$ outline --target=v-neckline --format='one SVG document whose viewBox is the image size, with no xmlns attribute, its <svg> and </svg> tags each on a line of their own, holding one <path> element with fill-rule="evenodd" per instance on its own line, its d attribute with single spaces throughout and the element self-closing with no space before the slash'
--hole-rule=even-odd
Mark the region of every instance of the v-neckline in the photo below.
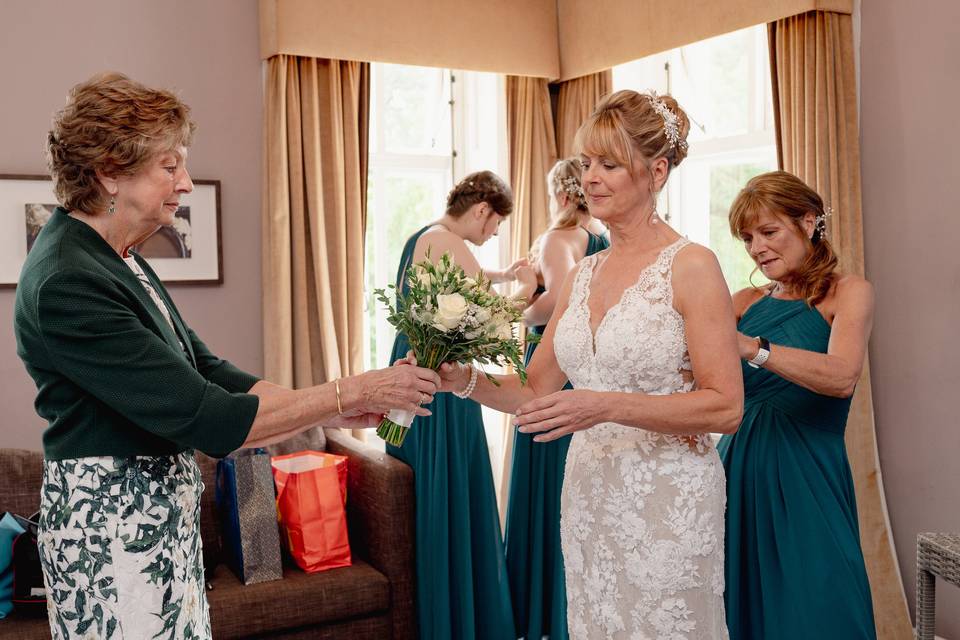
<svg viewBox="0 0 960 640">
<path fill-rule="evenodd" d="M 634 283 L 624 288 L 617 301 L 606 310 L 595 329 L 592 324 L 592 311 L 590 306 L 591 288 L 598 260 L 594 260 L 592 265 L 588 265 L 588 276 L 585 286 L 586 290 L 583 297 L 582 303 L 585 307 L 587 324 L 587 328 L 591 335 L 591 349 L 592 355 L 595 359 L 597 352 L 597 337 L 611 313 L 618 309 L 622 306 L 627 292 L 639 286 L 643 281 L 644 277 L 652 268 L 658 264 L 668 249 L 685 240 L 683 236 L 661 249 L 653 260 L 640 271 Z"/>
</svg>

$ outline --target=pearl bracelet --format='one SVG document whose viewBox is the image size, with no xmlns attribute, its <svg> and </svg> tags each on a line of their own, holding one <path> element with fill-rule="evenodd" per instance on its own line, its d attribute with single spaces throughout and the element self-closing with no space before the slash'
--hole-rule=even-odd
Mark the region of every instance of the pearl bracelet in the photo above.
<svg viewBox="0 0 960 640">
<path fill-rule="evenodd" d="M 464 399 L 468 398 L 473 392 L 475 390 L 478 378 L 477 368 L 470 366 L 471 374 L 468 384 L 462 392 L 453 391 L 452 394 L 459 398 Z"/>
</svg>

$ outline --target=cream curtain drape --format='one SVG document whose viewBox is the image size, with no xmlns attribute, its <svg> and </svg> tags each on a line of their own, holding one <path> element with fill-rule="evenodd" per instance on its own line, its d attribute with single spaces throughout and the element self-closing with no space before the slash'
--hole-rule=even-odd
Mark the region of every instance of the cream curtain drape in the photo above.
<svg viewBox="0 0 960 640">
<path fill-rule="evenodd" d="M 265 379 L 288 387 L 303 388 L 362 371 L 363 248 L 365 217 L 369 75 L 369 65 L 364 63 L 278 55 L 267 60 L 264 143 L 265 161 L 262 212 L 262 258 Z M 322 434 L 316 429 L 283 444 L 279 449 L 296 449 L 322 444 Z"/>
<path fill-rule="evenodd" d="M 779 166 L 806 181 L 834 210 L 829 237 L 837 250 L 843 272 L 864 275 L 859 135 L 852 20 L 851 15 L 822 11 L 813 11 L 772 22 L 768 26 Z M 871 585 L 878 636 L 881 640 L 912 639 L 912 629 L 889 524 L 878 457 L 868 361 L 865 366 L 851 407 L 846 434 L 846 443 L 855 482 L 862 545 Z"/>
<path fill-rule="evenodd" d="M 557 159 L 571 155 L 574 136 L 580 125 L 593 110 L 599 98 L 610 92 L 612 87 L 612 72 L 607 70 L 560 83 L 555 126 L 548 81 L 542 78 L 508 76 L 506 85 L 510 180 L 514 195 L 514 213 L 510 216 L 511 242 L 511 260 L 528 254 L 532 242 L 549 227 L 549 196 L 546 183 L 546 175 Z M 504 454 L 500 466 L 502 473 L 498 481 L 501 518 L 505 517 L 512 459 L 513 429 L 508 416 L 503 425 Z"/>
<path fill-rule="evenodd" d="M 545 176 L 557 159 L 555 133 L 548 81 L 544 78 L 513 76 L 506 77 L 507 127 L 510 170 L 510 182 L 514 198 L 514 210 L 510 218 L 511 259 L 527 255 L 532 240 L 545 231 L 549 223 L 548 204 Z M 505 416 L 502 427 L 503 456 L 500 467 L 501 475 L 496 481 L 502 526 L 505 519 L 508 496 L 513 442 L 513 428 L 509 416 Z"/>
<path fill-rule="evenodd" d="M 584 121 L 590 115 L 601 98 L 612 92 L 612 69 L 602 71 L 559 83 L 559 89 L 556 113 L 556 133 L 559 158 L 566 158 L 573 155 L 573 143 L 576 132 Z"/>
</svg>

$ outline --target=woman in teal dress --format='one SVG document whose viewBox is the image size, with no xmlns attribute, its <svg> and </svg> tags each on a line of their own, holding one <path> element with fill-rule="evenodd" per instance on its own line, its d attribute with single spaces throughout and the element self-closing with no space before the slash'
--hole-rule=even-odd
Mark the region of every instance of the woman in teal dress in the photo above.
<svg viewBox="0 0 960 640">
<path fill-rule="evenodd" d="M 731 640 L 830 640 L 874 640 L 875 632 L 870 588 L 861 549 L 854 488 L 844 443 L 844 433 L 852 395 L 861 371 L 872 322 L 873 296 L 871 285 L 861 277 L 837 273 L 837 258 L 825 236 L 827 215 L 820 197 L 796 177 L 783 171 L 757 175 L 746 186 L 731 206 L 730 225 L 771 285 L 739 291 L 734 297 L 745 386 L 744 420 L 736 434 L 723 436 L 718 447 L 727 475 L 726 558 L 726 609 Z"/>
<path fill-rule="evenodd" d="M 533 436 L 515 431 L 506 524 L 506 558 L 517 637 L 539 640 L 545 636 L 555 640 L 567 640 L 565 580 L 560 542 L 560 495 L 570 435 L 547 443 L 533 443 Z M 580 181 L 581 168 L 579 158 L 569 158 L 556 163 L 547 176 L 552 222 L 550 229 L 534 243 L 531 260 L 539 275 L 535 301 L 524 310 L 524 320 L 530 335 L 542 335 L 556 303 L 557 293 L 568 274 L 582 258 L 607 248 L 609 244 L 605 227 L 590 216 Z M 525 364 L 529 364 L 536 346 L 532 341 L 525 352 Z"/>
<path fill-rule="evenodd" d="M 480 407 L 475 401 L 442 393 L 427 407 L 433 415 L 415 419 L 402 447 L 387 446 L 387 452 L 413 467 L 416 502 L 416 538 L 417 608 L 420 638 L 425 640 L 474 639 L 501 640 L 512 637 L 514 626 L 498 510 L 488 449 Z M 479 246 L 495 235 L 500 222 L 513 211 L 512 195 L 508 186 L 492 172 L 484 171 L 465 176 L 449 193 L 444 216 L 415 233 L 405 244 L 397 276 L 397 287 L 406 292 L 405 270 L 413 263 L 425 259 L 428 249 L 433 260 L 448 252 L 469 275 L 482 270 L 465 244 L 465 240 Z M 484 275 L 495 282 L 517 279 L 523 283 L 517 296 L 532 296 L 536 283 L 534 271 L 519 261 L 503 272 L 484 270 Z M 405 334 L 398 334 L 393 347 L 392 361 L 405 358 L 410 346 Z"/>
</svg>

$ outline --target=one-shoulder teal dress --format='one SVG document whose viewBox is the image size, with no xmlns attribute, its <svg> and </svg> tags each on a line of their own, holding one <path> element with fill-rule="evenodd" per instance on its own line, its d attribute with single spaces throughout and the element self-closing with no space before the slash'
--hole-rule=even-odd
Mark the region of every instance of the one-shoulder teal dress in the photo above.
<svg viewBox="0 0 960 640">
<path fill-rule="evenodd" d="M 387 445 L 387 452 L 412 467 L 414 474 L 416 505 L 416 603 L 420 638 L 427 640 L 504 640 L 512 637 L 514 628 L 498 510 L 489 455 L 480 406 L 472 400 L 458 398 L 449 393 L 437 393 L 428 407 L 433 413 L 428 417 L 416 417 L 401 448 Z M 411 263 L 417 239 L 430 227 L 425 227 L 410 237 L 404 247 L 397 276 L 397 287 L 406 293 L 405 273 Z M 405 334 L 397 334 L 390 362 L 405 356 L 410 346 Z"/>
<path fill-rule="evenodd" d="M 727 476 L 727 503 L 725 560 L 727 621 L 731 640 L 875 640 L 871 594 L 860 544 L 855 494 L 843 438 L 851 399 L 819 395 L 766 370 L 743 366 L 745 406 L 743 422 L 736 434 L 722 436 L 718 448 Z M 766 296 L 747 309 L 737 328 L 746 335 L 767 337 L 771 343 L 821 353 L 827 352 L 831 328 L 817 309 L 800 300 L 782 300 Z"/>
<path fill-rule="evenodd" d="M 506 554 L 517 637 L 540 640 L 544 635 L 553 640 L 567 640 L 566 596 L 563 560 L 560 545 L 560 497 L 566 457 L 571 435 L 546 443 L 535 443 L 532 435 L 515 431 L 506 527 Z M 609 241 L 606 235 L 597 235 L 587 231 L 589 237 L 585 257 L 608 248 Z M 532 342 L 526 349 L 525 364 L 529 364 L 537 344 Z M 530 335 L 542 335 L 546 326 L 538 326 L 529 330 Z"/>
</svg>

